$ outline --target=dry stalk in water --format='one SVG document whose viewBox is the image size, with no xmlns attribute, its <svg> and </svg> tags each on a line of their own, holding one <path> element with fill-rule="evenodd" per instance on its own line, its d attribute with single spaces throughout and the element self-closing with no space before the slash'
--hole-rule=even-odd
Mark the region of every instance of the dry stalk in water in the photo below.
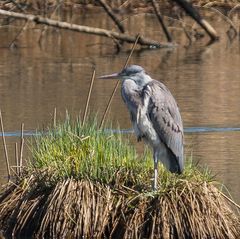
<svg viewBox="0 0 240 239">
<path fill-rule="evenodd" d="M 83 126 L 86 120 L 88 108 L 91 95 L 93 85 L 95 77 L 95 69 L 94 69 L 92 74 L 91 81 L 89 88 L 88 94 L 85 107 L 83 119 Z"/>
<path fill-rule="evenodd" d="M 22 172 L 23 160 L 23 156 L 24 140 L 24 135 L 23 137 L 24 129 L 24 123 L 22 123 L 21 126 L 21 136 L 20 147 L 20 151 L 19 166 L 19 170 L 20 176 Z"/>
<path fill-rule="evenodd" d="M 2 134 L 3 144 L 5 156 L 6 163 L 8 175 L 8 182 L 10 179 L 11 175 L 10 171 L 10 167 L 7 148 L 5 137 L 3 122 L 2 113 L 0 109 L 0 118 L 1 126 Z"/>
</svg>

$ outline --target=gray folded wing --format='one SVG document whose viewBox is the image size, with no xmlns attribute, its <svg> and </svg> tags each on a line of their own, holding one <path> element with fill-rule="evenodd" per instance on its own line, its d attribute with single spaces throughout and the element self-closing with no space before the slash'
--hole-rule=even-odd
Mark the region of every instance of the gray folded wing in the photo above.
<svg viewBox="0 0 240 239">
<path fill-rule="evenodd" d="M 166 86 L 159 82 L 155 80 L 148 84 L 143 91 L 143 96 L 150 97 L 148 111 L 149 118 L 160 139 L 167 147 L 175 157 L 176 162 L 179 168 L 178 173 L 182 173 L 184 164 L 183 151 L 183 127 L 180 113 L 176 102 L 174 98 Z"/>
</svg>

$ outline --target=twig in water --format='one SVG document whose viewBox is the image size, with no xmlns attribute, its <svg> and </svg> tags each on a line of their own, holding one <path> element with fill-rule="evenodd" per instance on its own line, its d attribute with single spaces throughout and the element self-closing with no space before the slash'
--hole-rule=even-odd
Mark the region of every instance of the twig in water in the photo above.
<svg viewBox="0 0 240 239">
<path fill-rule="evenodd" d="M 21 125 L 21 135 L 20 148 L 20 152 L 19 167 L 19 173 L 21 176 L 22 168 L 23 154 L 24 136 L 23 138 L 24 124 L 23 122 Z"/>
<path fill-rule="evenodd" d="M 83 119 L 83 123 L 82 123 L 84 126 L 86 119 L 87 113 L 90 99 L 93 85 L 95 77 L 95 69 L 94 69 L 92 74 L 91 81 L 88 93 L 88 95 L 85 107 Z"/>
<path fill-rule="evenodd" d="M 38 43 L 41 43 L 42 39 L 46 32 L 48 28 L 48 27 L 46 24 L 41 31 L 40 35 L 38 39 Z M 53 16 L 62 4 L 64 1 L 62 0 L 63 1 L 59 1 L 59 2 L 54 10 L 50 16 L 50 18 Z"/>
<path fill-rule="evenodd" d="M 107 106 L 105 110 L 101 121 L 100 128 L 102 128 L 107 114 L 108 112 L 113 98 L 119 85 L 120 81 L 118 80 L 115 86 L 108 102 Z M 140 37 L 139 33 L 137 36 L 134 44 L 129 55 L 128 54 L 128 58 L 127 58 L 125 63 L 123 69 L 126 68 L 126 67 L 128 64 L 135 48 L 140 38 Z"/>
<path fill-rule="evenodd" d="M 185 21 L 184 23 L 183 18 L 182 20 L 180 14 L 178 14 L 178 18 L 182 27 L 183 30 L 186 36 L 189 41 L 189 45 L 193 44 L 192 43 L 192 39 L 191 36 L 187 30 L 186 28 Z"/>
<path fill-rule="evenodd" d="M 151 0 L 152 5 L 154 9 L 155 13 L 162 28 L 165 34 L 168 41 L 168 42 L 172 42 L 172 38 L 167 28 L 164 23 L 163 19 L 158 8 L 158 6 L 155 0 Z"/>
<path fill-rule="evenodd" d="M 30 21 L 28 19 L 24 24 L 23 26 L 16 35 L 14 39 L 13 39 L 9 45 L 9 48 L 12 48 L 17 46 L 15 43 L 16 41 L 22 33 L 23 32 L 26 30 L 28 25 Z"/>
<path fill-rule="evenodd" d="M 8 155 L 6 143 L 5 139 L 4 128 L 3 124 L 2 113 L 0 109 L 0 119 L 1 123 L 2 135 L 4 150 L 6 162 L 8 175 L 8 181 L 10 181 L 11 174 L 10 173 L 10 167 Z"/>
</svg>

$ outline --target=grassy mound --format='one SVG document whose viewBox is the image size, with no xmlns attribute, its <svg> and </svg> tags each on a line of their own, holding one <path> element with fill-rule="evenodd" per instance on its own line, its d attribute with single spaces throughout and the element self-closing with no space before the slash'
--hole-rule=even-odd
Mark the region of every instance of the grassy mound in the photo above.
<svg viewBox="0 0 240 239">
<path fill-rule="evenodd" d="M 115 134 L 105 130 L 98 130 L 96 122 L 92 121 L 83 127 L 80 121 L 74 122 L 67 121 L 45 134 L 36 137 L 32 147 L 32 159 L 22 177 L 15 183 L 9 183 L 0 195 L 0 228 L 8 235 L 27 237 L 54 238 L 240 238 L 240 225 L 239 218 L 233 213 L 220 192 L 214 185 L 208 173 L 202 173 L 190 164 L 188 164 L 183 175 L 179 176 L 169 173 L 160 166 L 159 191 L 151 192 L 151 180 L 153 172 L 151 155 L 147 153 L 140 159 L 133 148 L 120 134 Z"/>
</svg>

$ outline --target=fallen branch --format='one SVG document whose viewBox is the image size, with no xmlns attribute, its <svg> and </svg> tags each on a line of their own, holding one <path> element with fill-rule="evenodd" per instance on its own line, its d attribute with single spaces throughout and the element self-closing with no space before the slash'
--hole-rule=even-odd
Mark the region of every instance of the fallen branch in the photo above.
<svg viewBox="0 0 240 239">
<path fill-rule="evenodd" d="M 136 36 L 132 36 L 127 34 L 120 33 L 104 29 L 85 26 L 54 20 L 47 18 L 30 14 L 25 14 L 13 12 L 2 10 L 0 8 L 0 15 L 22 19 L 27 20 L 29 20 L 38 24 L 44 24 L 49 26 L 56 27 L 63 29 L 75 31 L 90 34 L 97 35 L 105 37 L 113 38 L 126 42 L 130 43 L 134 43 L 136 40 Z M 138 44 L 145 46 L 160 48 L 167 47 L 173 47 L 176 46 L 172 43 L 160 43 L 156 41 L 149 39 L 141 37 L 140 37 L 138 41 Z"/>
</svg>

